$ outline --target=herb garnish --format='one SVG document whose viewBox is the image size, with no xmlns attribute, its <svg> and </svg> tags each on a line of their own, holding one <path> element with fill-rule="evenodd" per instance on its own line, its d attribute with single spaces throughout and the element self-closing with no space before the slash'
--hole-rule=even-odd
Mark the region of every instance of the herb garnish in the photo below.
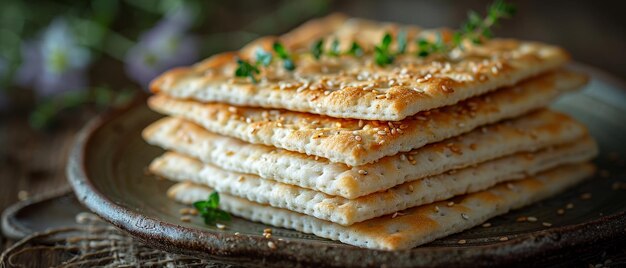
<svg viewBox="0 0 626 268">
<path fill-rule="evenodd" d="M 388 64 L 392 63 L 395 58 L 394 54 L 390 51 L 390 45 L 392 41 L 392 36 L 388 33 L 386 33 L 383 37 L 380 45 L 375 46 L 375 59 L 376 63 L 380 66 L 384 66 Z"/>
<path fill-rule="evenodd" d="M 351 47 L 347 52 L 348 55 L 358 56 L 362 56 L 363 54 L 363 50 L 361 46 L 355 41 L 354 41 L 351 46 Z"/>
<path fill-rule="evenodd" d="M 209 195 L 208 200 L 194 202 L 193 205 L 204 219 L 205 224 L 209 225 L 213 225 L 218 221 L 229 221 L 231 218 L 229 214 L 223 210 L 219 209 L 219 204 L 220 200 L 218 192 L 214 192 Z"/>
<path fill-rule="evenodd" d="M 404 30 L 400 30 L 397 37 L 397 53 L 400 54 L 401 54 L 405 53 L 407 46 L 407 32 Z"/>
<path fill-rule="evenodd" d="M 320 58 L 323 53 L 323 39 L 320 39 L 314 43 L 311 47 L 311 53 L 315 59 L 320 59 Z"/>
<path fill-rule="evenodd" d="M 439 34 L 434 42 L 431 42 L 425 39 L 418 40 L 418 56 L 425 57 L 434 53 L 446 53 L 457 47 L 463 50 L 463 41 L 468 40 L 475 44 L 481 44 L 483 40 L 492 38 L 493 34 L 490 27 L 497 25 L 500 19 L 509 18 L 515 13 L 515 7 L 512 5 L 507 3 L 503 0 L 497 0 L 487 8 L 487 14 L 485 18 L 482 18 L 476 11 L 470 11 L 468 14 L 468 21 L 462 25 L 461 29 L 453 34 L 452 44 L 446 44 Z"/>
<path fill-rule="evenodd" d="M 260 65 L 265 66 L 265 67 L 270 65 L 272 61 L 273 57 L 272 54 L 259 47 L 256 51 L 256 61 L 257 67 L 260 63 Z"/>
<path fill-rule="evenodd" d="M 283 67 L 287 70 L 292 71 L 295 69 L 295 65 L 292 58 L 288 53 L 283 45 L 279 42 L 274 42 L 273 47 L 274 51 L 277 53 L 278 57 L 282 59 L 283 61 Z"/>
<path fill-rule="evenodd" d="M 238 77 L 248 77 L 252 80 L 253 84 L 257 82 L 255 75 L 260 73 L 259 69 L 255 66 L 251 64 L 247 61 L 242 59 L 237 59 L 237 68 L 235 71 L 235 76 Z"/>
<path fill-rule="evenodd" d="M 341 53 L 339 46 L 340 45 L 339 40 L 339 39 L 335 38 L 331 44 L 330 50 L 328 54 L 331 56 L 338 57 Z"/>
</svg>

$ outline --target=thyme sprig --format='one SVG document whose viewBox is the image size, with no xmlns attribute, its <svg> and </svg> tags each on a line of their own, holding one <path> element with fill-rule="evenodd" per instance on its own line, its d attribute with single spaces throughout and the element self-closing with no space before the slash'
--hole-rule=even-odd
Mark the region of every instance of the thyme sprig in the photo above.
<svg viewBox="0 0 626 268">
<path fill-rule="evenodd" d="M 283 67 L 287 70 L 292 71 L 295 69 L 295 65 L 293 60 L 291 56 L 280 42 L 274 42 L 273 47 L 274 51 L 283 62 Z"/>
<path fill-rule="evenodd" d="M 439 33 L 434 43 L 424 38 L 418 40 L 418 56 L 423 57 L 436 53 L 446 53 L 456 48 L 464 49 L 464 42 L 469 41 L 475 44 L 480 44 L 484 41 L 493 37 L 492 27 L 497 26 L 501 19 L 510 18 L 515 14 L 516 8 L 511 4 L 507 3 L 503 0 L 497 0 L 487 8 L 487 15 L 483 18 L 475 11 L 468 12 L 468 20 L 462 25 L 460 30 L 454 32 L 451 43 L 444 41 Z"/>
<path fill-rule="evenodd" d="M 203 217 L 205 224 L 209 225 L 213 225 L 218 221 L 229 221 L 231 218 L 229 214 L 223 210 L 219 209 L 220 198 L 218 192 L 214 192 L 209 195 L 208 200 L 198 201 L 193 203 L 193 205 L 198 211 L 201 217 Z"/>
</svg>

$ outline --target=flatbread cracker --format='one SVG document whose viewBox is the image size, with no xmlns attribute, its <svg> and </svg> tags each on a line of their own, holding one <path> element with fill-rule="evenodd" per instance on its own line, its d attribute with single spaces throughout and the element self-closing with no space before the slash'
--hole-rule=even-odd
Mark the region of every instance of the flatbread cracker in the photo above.
<svg viewBox="0 0 626 268">
<path fill-rule="evenodd" d="M 378 191 L 384 190 L 405 182 L 480 163 L 488 160 L 522 151 L 532 152 L 545 147 L 574 141 L 584 137 L 586 128 L 568 116 L 557 112 L 542 109 L 519 118 L 483 127 L 463 135 L 419 148 L 409 152 L 383 158 L 375 163 L 352 167 L 339 163 L 332 163 L 324 159 L 262 145 L 247 143 L 237 139 L 212 133 L 197 125 L 179 118 L 168 117 L 155 122 L 143 131 L 144 138 L 148 143 L 193 157 L 226 170 L 257 175 L 261 177 L 351 199 Z"/>
<path fill-rule="evenodd" d="M 523 82 L 519 85 L 469 99 L 455 105 L 424 112 L 398 122 L 388 122 L 341 119 L 302 113 L 279 110 L 268 110 L 257 108 L 234 107 L 225 104 L 213 103 L 204 104 L 192 101 L 174 99 L 161 95 L 151 97 L 148 101 L 149 106 L 156 111 L 169 115 L 181 117 L 196 123 L 217 134 L 234 137 L 255 144 L 262 144 L 297 152 L 323 157 L 331 161 L 357 166 L 373 162 L 383 157 L 407 151 L 470 131 L 479 126 L 514 117 L 545 106 L 562 93 L 574 90 L 586 83 L 586 76 L 568 71 L 557 71 Z"/>
<path fill-rule="evenodd" d="M 559 167 L 536 176 L 513 182 L 500 184 L 487 190 L 453 198 L 454 206 L 448 206 L 448 201 L 439 202 L 408 209 L 396 214 L 384 216 L 348 226 L 344 226 L 287 210 L 263 205 L 222 193 L 220 207 L 236 216 L 278 227 L 293 229 L 356 246 L 374 249 L 391 250 L 409 249 L 476 226 L 491 218 L 551 196 L 568 188 L 588 177 L 594 172 L 594 165 L 586 163 Z M 207 198 L 212 189 L 186 182 L 175 185 L 168 190 L 168 196 L 183 203 L 189 203 Z M 279 248 L 281 242 L 275 242 Z"/>
<path fill-rule="evenodd" d="M 423 32 L 417 27 L 380 23 L 351 21 L 331 16 L 328 21 L 322 20 L 304 27 L 310 34 L 298 29 L 292 34 L 287 34 L 282 40 L 290 51 L 297 54 L 294 60 L 296 68 L 293 72 L 284 70 L 281 60 L 276 60 L 268 67 L 261 68 L 257 84 L 243 78 L 234 78 L 237 57 L 248 58 L 259 46 L 269 51 L 275 38 L 268 37 L 259 39 L 248 46 L 240 53 L 231 52 L 219 54 L 193 66 L 176 68 L 165 73 L 151 83 L 152 92 L 165 94 L 174 98 L 191 99 L 203 102 L 221 102 L 236 105 L 283 109 L 346 118 L 393 121 L 401 120 L 422 111 L 454 104 L 462 100 L 506 86 L 511 86 L 531 77 L 556 69 L 568 61 L 569 55 L 560 48 L 544 44 L 507 39 L 492 39 L 478 46 L 467 45 L 464 50 L 456 50 L 451 58 L 434 56 L 423 59 L 415 55 L 415 42 L 411 41 L 406 54 L 396 56 L 394 63 L 385 67 L 379 67 L 374 62 L 373 46 L 379 43 L 386 31 L 396 35 L 402 27 L 409 33 L 409 38 L 413 40 L 415 36 L 434 36 L 435 29 Z M 346 51 L 355 39 L 363 44 L 364 56 L 348 56 L 331 57 L 323 56 L 318 61 L 308 54 L 300 54 L 309 50 L 309 44 L 323 37 L 327 38 L 327 46 L 336 39 L 341 41 L 341 50 Z M 444 38 L 450 38 L 450 31 L 442 30 Z M 328 27 L 318 31 L 317 27 Z"/>
<path fill-rule="evenodd" d="M 459 195 L 484 190 L 500 182 L 515 180 L 564 164 L 578 163 L 589 160 L 596 155 L 597 149 L 593 139 L 587 138 L 582 141 L 543 150 L 533 154 L 521 153 L 486 162 L 475 166 L 413 181 L 392 188 L 355 199 L 348 199 L 324 194 L 316 191 L 263 179 L 254 175 L 226 171 L 216 167 L 176 153 L 168 153 L 154 160 L 150 166 L 150 171 L 159 176 L 176 181 L 188 181 L 208 186 L 220 192 L 244 198 L 259 203 L 287 209 L 343 225 L 349 225 L 408 208 L 447 199 Z"/>
</svg>

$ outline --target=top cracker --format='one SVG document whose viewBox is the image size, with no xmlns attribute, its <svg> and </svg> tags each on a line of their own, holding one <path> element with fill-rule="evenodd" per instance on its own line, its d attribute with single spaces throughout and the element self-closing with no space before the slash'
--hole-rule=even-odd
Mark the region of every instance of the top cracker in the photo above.
<svg viewBox="0 0 626 268">
<path fill-rule="evenodd" d="M 477 46 L 466 46 L 463 50 L 455 49 L 446 57 L 434 54 L 424 58 L 416 56 L 417 47 L 415 40 L 422 37 L 432 39 L 438 32 L 443 39 L 451 38 L 449 29 L 423 30 L 417 27 L 347 18 L 341 15 L 331 15 L 324 18 L 310 21 L 280 37 L 266 37 L 256 40 L 238 52 L 229 52 L 216 55 L 193 66 L 172 69 L 152 81 L 151 90 L 155 93 L 163 93 L 175 98 L 192 99 L 203 102 L 220 102 L 236 105 L 283 109 L 346 118 L 391 121 L 398 121 L 422 111 L 454 104 L 462 100 L 494 90 L 501 87 L 514 85 L 520 81 L 561 66 L 570 58 L 561 48 L 540 43 L 506 39 L 494 39 Z M 260 68 L 257 83 L 245 78 L 235 77 L 236 59 L 241 58 L 253 61 L 255 52 L 260 48 L 272 52 L 271 45 L 278 40 L 287 48 L 292 56 L 296 67 L 293 71 L 287 71 L 279 60 L 274 60 L 269 66 Z M 396 37 L 401 31 L 406 33 L 408 44 L 406 53 L 397 56 L 393 63 L 382 67 L 376 64 L 373 55 L 374 48 L 387 32 Z M 336 56 L 322 55 L 318 60 L 309 52 L 311 45 L 322 38 L 329 48 L 335 39 L 339 41 L 339 51 L 347 51 L 354 40 L 360 44 L 364 52 L 363 56 Z M 397 47 L 395 40 L 391 48 Z"/>
</svg>

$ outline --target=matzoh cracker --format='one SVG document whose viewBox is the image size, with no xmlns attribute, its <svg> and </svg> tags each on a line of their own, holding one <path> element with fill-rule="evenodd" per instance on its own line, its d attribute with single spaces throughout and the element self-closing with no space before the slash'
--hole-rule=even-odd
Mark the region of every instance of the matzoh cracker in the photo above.
<svg viewBox="0 0 626 268">
<path fill-rule="evenodd" d="M 383 67 L 374 64 L 373 49 L 387 31 L 396 35 L 401 27 L 408 33 L 408 38 L 434 35 L 434 30 L 422 32 L 418 27 L 404 27 L 392 24 L 351 21 L 332 16 L 327 19 L 306 25 L 307 34 L 297 28 L 293 34 L 287 34 L 282 40 L 291 52 L 302 54 L 294 58 L 295 71 L 286 71 L 279 60 L 267 67 L 262 67 L 258 83 L 253 83 L 247 79 L 234 77 L 236 58 L 246 58 L 260 47 L 270 52 L 275 38 L 267 37 L 254 42 L 239 53 L 230 52 L 219 54 L 193 66 L 176 68 L 165 73 L 153 81 L 151 88 L 153 92 L 183 99 L 192 99 L 203 102 L 220 102 L 243 106 L 252 106 L 283 109 L 326 115 L 334 117 L 392 121 L 401 120 L 416 113 L 444 106 L 506 86 L 511 86 L 523 80 L 560 67 L 569 59 L 568 54 L 558 47 L 534 42 L 527 42 L 509 39 L 492 39 L 478 46 L 467 45 L 464 50 L 457 50 L 452 57 L 440 57 L 434 56 L 424 59 L 415 55 L 415 42 L 409 42 L 407 54 L 397 55 L 393 64 Z M 341 50 L 347 50 L 355 39 L 362 44 L 364 55 L 358 57 L 348 56 L 314 58 L 303 50 L 308 51 L 310 44 L 324 37 L 329 41 L 339 40 Z M 449 30 L 442 30 L 444 36 L 450 36 Z"/>
<path fill-rule="evenodd" d="M 263 179 L 253 175 L 226 171 L 211 165 L 205 164 L 195 159 L 172 153 L 168 153 L 154 160 L 150 166 L 151 172 L 162 177 L 177 181 L 188 181 L 208 186 L 220 192 L 244 198 L 259 203 L 287 209 L 344 225 L 348 225 L 408 208 L 450 198 L 454 196 L 483 190 L 501 182 L 520 179 L 529 174 L 534 174 L 564 164 L 577 163 L 589 160 L 597 154 L 595 142 L 589 137 L 582 141 L 543 150 L 533 154 L 522 153 L 504 157 L 462 169 L 409 182 L 392 188 L 355 199 L 348 199 L 327 195 L 316 191 Z"/>
<path fill-rule="evenodd" d="M 323 157 L 331 161 L 357 166 L 373 162 L 383 157 L 407 151 L 470 131 L 476 127 L 520 115 L 547 105 L 562 93 L 577 89 L 587 81 L 586 76 L 567 71 L 559 71 L 529 80 L 510 88 L 503 89 L 467 100 L 455 105 L 424 112 L 398 122 L 388 122 L 341 119 L 295 112 L 238 107 L 218 103 L 204 104 L 191 101 L 179 100 L 158 95 L 148 99 L 149 106 L 156 111 L 169 115 L 181 117 L 196 123 L 217 134 L 234 137 L 255 144 L 262 144 L 297 152 Z"/>
<path fill-rule="evenodd" d="M 148 142 L 166 149 L 182 153 L 227 170 L 258 175 L 261 177 L 351 199 L 386 189 L 408 181 L 442 173 L 446 171 L 480 163 L 488 160 L 522 151 L 531 152 L 544 147 L 565 143 L 580 139 L 586 132 L 585 127 L 564 114 L 547 110 L 542 110 L 511 120 L 483 127 L 463 135 L 415 149 L 409 152 L 383 158 L 374 163 L 352 167 L 339 163 L 332 163 L 324 159 L 262 145 L 248 143 L 232 138 L 212 133 L 199 126 L 178 118 L 164 118 L 147 127 L 143 133 L 144 139 Z"/>
<path fill-rule="evenodd" d="M 504 183 L 483 191 L 453 198 L 454 206 L 448 206 L 448 200 L 405 210 L 393 216 L 388 215 L 347 226 L 340 225 L 288 210 L 262 205 L 225 194 L 221 194 L 220 208 L 240 217 L 278 227 L 293 229 L 356 246 L 374 249 L 391 250 L 409 249 L 476 226 L 491 218 L 551 196 L 568 188 L 588 177 L 594 172 L 593 164 L 577 164 L 559 167 L 535 176 L 509 183 Z M 213 189 L 186 182 L 177 184 L 169 189 L 168 196 L 183 203 L 190 203 L 207 198 Z M 281 246 L 280 241 L 276 241 L 277 247 Z"/>
</svg>

